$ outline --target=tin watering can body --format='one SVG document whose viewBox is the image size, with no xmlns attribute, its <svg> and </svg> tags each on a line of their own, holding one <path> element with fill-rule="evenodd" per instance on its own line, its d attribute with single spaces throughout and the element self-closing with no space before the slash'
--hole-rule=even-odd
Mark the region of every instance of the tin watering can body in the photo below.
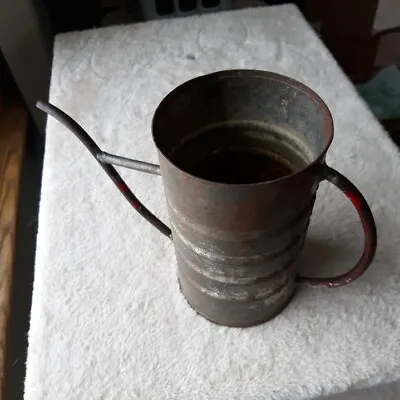
<svg viewBox="0 0 400 400">
<path fill-rule="evenodd" d="M 364 198 L 351 182 L 325 164 L 325 156 L 333 137 L 333 122 L 328 109 L 324 103 L 310 88 L 288 77 L 264 71 L 233 70 L 219 72 L 199 77 L 183 84 L 167 95 L 155 112 L 152 129 L 154 141 L 159 153 L 160 166 L 117 156 L 103 152 L 80 126 L 63 112 L 50 104 L 38 103 L 39 108 L 58 119 L 78 137 L 97 160 L 135 210 L 166 236 L 173 240 L 177 260 L 180 288 L 190 305 L 200 314 L 218 324 L 241 327 L 255 325 L 269 320 L 283 309 L 293 296 L 297 282 L 308 282 L 315 286 L 335 287 L 349 283 L 360 276 L 371 263 L 376 249 L 376 229 L 372 214 Z M 305 239 L 319 181 L 327 179 L 347 195 L 359 213 L 365 235 L 364 252 L 354 267 L 341 276 L 323 278 L 299 277 L 296 270 Z M 118 174 L 112 164 L 162 176 L 170 219 L 171 228 L 156 217 L 140 202 Z"/>
</svg>

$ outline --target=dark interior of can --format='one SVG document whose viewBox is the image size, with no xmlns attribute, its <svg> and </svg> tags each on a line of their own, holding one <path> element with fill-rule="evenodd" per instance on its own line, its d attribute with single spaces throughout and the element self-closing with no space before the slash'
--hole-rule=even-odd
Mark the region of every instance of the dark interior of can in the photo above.
<svg viewBox="0 0 400 400">
<path fill-rule="evenodd" d="M 190 173 L 187 167 L 189 162 L 198 156 L 247 147 L 257 151 L 264 149 L 273 158 L 283 163 L 293 171 L 301 169 L 316 159 L 325 151 L 331 140 L 331 132 L 326 133 L 326 123 L 329 112 L 322 102 L 313 98 L 311 90 L 304 90 L 304 86 L 288 78 L 279 75 L 266 73 L 225 71 L 200 77 L 185 83 L 169 94 L 157 109 L 153 122 L 153 135 L 155 143 L 161 152 L 176 165 Z"/>
</svg>

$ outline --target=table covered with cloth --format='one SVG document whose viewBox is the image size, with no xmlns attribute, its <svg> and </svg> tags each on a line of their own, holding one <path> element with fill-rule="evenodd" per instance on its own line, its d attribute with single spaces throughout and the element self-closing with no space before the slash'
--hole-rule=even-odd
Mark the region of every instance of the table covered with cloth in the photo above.
<svg viewBox="0 0 400 400">
<path fill-rule="evenodd" d="M 354 182 L 370 204 L 378 228 L 378 249 L 371 267 L 358 281 L 340 288 L 322 290 L 301 285 L 289 306 L 273 320 L 255 327 L 241 329 L 218 326 L 199 316 L 186 302 L 179 289 L 173 243 L 164 237 L 133 210 L 82 144 L 58 122 L 49 117 L 47 126 L 25 388 L 25 400 L 122 399 L 248 399 L 309 399 L 323 396 L 332 399 L 398 399 L 400 370 L 400 157 L 395 147 L 315 33 L 294 6 L 264 7 L 197 16 L 110 27 L 63 34 L 56 37 L 49 100 L 76 119 L 105 151 L 154 163 L 158 163 L 156 150 L 151 137 L 151 117 L 159 102 L 176 86 L 196 76 L 224 69 L 262 69 L 287 75 L 306 84 L 322 97 L 332 112 L 335 128 L 335 137 L 326 161 Z M 301 273 L 311 275 L 329 275 L 348 270 L 360 256 L 363 244 L 361 224 L 351 203 L 332 185 L 321 183 L 301 262 Z M 164 221 L 168 219 L 161 178 L 117 168 L 145 205 Z"/>
</svg>

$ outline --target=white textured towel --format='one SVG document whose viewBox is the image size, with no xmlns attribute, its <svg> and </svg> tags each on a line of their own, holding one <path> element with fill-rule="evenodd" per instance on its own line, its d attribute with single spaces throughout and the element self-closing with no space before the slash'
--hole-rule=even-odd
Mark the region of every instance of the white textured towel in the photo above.
<svg viewBox="0 0 400 400">
<path fill-rule="evenodd" d="M 95 161 L 75 137 L 53 119 L 48 120 L 26 380 L 25 400 L 138 399 L 275 399 L 303 399 L 391 382 L 400 379 L 400 159 L 396 149 L 314 33 L 293 5 L 245 10 L 64 34 L 56 38 L 50 99 L 86 128 L 105 151 L 157 163 L 156 152 L 150 133 L 151 116 L 161 99 L 180 83 L 201 74 L 228 68 L 253 68 L 275 71 L 298 79 L 319 93 L 331 109 L 335 124 L 335 139 L 327 158 L 328 163 L 350 178 L 361 190 L 370 204 L 377 222 L 379 242 L 376 258 L 367 273 L 355 283 L 336 289 L 316 289 L 301 287 L 290 305 L 274 320 L 254 328 L 240 329 L 217 326 L 197 315 L 188 305 L 178 289 L 173 244 L 133 211 Z M 357 261 L 362 246 L 361 225 L 354 210 L 346 198 L 332 185 L 321 184 L 302 262 L 302 270 L 313 275 L 347 270 Z M 144 204 L 164 220 L 168 220 L 161 181 L 158 177 L 121 169 L 121 173 Z"/>
</svg>

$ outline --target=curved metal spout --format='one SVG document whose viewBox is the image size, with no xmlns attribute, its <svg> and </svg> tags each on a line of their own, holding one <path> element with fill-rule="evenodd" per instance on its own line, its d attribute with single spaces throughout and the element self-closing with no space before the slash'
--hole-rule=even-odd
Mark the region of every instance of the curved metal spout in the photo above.
<svg viewBox="0 0 400 400">
<path fill-rule="evenodd" d="M 73 133 L 84 145 L 98 162 L 120 191 L 136 211 L 166 236 L 172 239 L 171 229 L 160 220 L 145 207 L 128 187 L 112 165 L 113 164 L 157 175 L 160 175 L 160 169 L 158 165 L 148 163 L 114 155 L 104 152 L 100 148 L 84 129 L 74 120 L 60 109 L 49 103 L 38 101 L 36 105 L 39 109 L 50 115 L 57 120 Z"/>
</svg>

